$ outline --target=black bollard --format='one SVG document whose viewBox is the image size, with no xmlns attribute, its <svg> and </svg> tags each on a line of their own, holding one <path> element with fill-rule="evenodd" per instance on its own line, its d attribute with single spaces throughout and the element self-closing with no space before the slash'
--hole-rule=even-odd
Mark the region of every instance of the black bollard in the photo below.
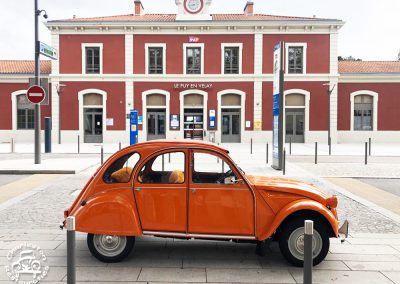
<svg viewBox="0 0 400 284">
<path fill-rule="evenodd" d="M 76 247 L 75 240 L 76 236 L 75 235 L 75 217 L 68 217 L 67 220 L 67 284 L 75 284 L 76 282 L 76 262 L 75 245 Z"/>
<path fill-rule="evenodd" d="M 318 162 L 318 142 L 315 142 L 315 164 L 319 163 Z"/>
<path fill-rule="evenodd" d="M 79 155 L 80 152 L 80 137 L 78 134 L 77 139 L 77 149 Z"/>
<path fill-rule="evenodd" d="M 119 150 L 123 149 L 122 148 L 121 142 L 119 142 Z"/>
<path fill-rule="evenodd" d="M 313 250 L 312 246 L 313 232 L 313 221 L 309 220 L 305 220 L 304 225 L 304 262 L 303 279 L 303 283 L 306 284 L 312 284 L 312 277 L 313 257 Z"/>
<path fill-rule="evenodd" d="M 266 162 L 268 165 L 269 161 L 269 145 L 267 142 L 266 147 Z"/>
<path fill-rule="evenodd" d="M 103 165 L 104 161 L 104 149 L 102 145 L 101 150 L 101 165 Z"/>
<path fill-rule="evenodd" d="M 14 138 L 11 138 L 11 153 L 14 153 L 15 151 L 14 142 Z"/>
<path fill-rule="evenodd" d="M 369 164 L 368 163 L 368 142 L 365 142 L 365 165 Z"/>
<path fill-rule="evenodd" d="M 292 152 L 292 138 L 290 135 L 289 140 L 289 153 L 291 156 Z"/>
<path fill-rule="evenodd" d="M 51 118 L 49 117 L 45 117 L 45 149 L 45 153 L 51 153 L 51 127 L 52 129 L 51 122 Z"/>
<path fill-rule="evenodd" d="M 287 174 L 286 173 L 286 151 L 284 148 L 283 153 L 283 165 L 282 169 L 283 171 L 283 175 Z"/>
</svg>

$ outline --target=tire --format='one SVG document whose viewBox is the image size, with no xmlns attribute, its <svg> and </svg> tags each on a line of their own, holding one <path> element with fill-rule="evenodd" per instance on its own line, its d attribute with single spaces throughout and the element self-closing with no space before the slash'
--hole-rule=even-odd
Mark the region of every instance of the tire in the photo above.
<svg viewBox="0 0 400 284">
<path fill-rule="evenodd" d="M 103 235 L 87 234 L 87 241 L 88 247 L 92 255 L 102 262 L 111 263 L 120 262 L 130 254 L 133 249 L 135 241 L 135 237 L 127 236 L 119 236 Z"/>
<path fill-rule="evenodd" d="M 283 228 L 279 240 L 279 244 L 280 250 L 285 259 L 294 266 L 301 267 L 304 265 L 304 219 L 300 218 L 296 218 L 287 222 Z M 317 265 L 324 260 L 329 250 L 330 243 L 329 238 L 328 229 L 325 223 L 314 217 L 313 248 L 313 266 Z"/>
</svg>

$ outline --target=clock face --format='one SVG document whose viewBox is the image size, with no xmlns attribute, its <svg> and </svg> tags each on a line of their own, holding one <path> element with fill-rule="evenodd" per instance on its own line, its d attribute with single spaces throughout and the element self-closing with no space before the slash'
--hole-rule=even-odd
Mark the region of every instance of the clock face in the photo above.
<svg viewBox="0 0 400 284">
<path fill-rule="evenodd" d="M 194 14 L 195 14 L 201 11 L 203 7 L 203 0 L 185 0 L 184 6 L 187 12 Z"/>
</svg>

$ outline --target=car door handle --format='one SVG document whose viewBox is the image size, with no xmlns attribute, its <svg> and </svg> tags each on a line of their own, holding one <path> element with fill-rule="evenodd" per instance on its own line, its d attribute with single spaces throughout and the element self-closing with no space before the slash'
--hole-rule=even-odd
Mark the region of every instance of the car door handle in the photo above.
<svg viewBox="0 0 400 284">
<path fill-rule="evenodd" d="M 140 192 L 141 190 L 141 188 L 135 188 L 136 191 Z"/>
<path fill-rule="evenodd" d="M 192 193 L 194 193 L 198 190 L 194 188 L 193 188 L 191 189 Z"/>
</svg>

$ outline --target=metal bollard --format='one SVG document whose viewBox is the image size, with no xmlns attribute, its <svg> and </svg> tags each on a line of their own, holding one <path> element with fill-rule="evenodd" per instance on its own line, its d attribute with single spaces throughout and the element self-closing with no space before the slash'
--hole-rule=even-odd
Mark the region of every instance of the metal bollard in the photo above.
<svg viewBox="0 0 400 284">
<path fill-rule="evenodd" d="M 11 146 L 10 144 L 11 148 L 11 153 L 14 153 L 15 151 L 14 144 L 14 140 L 15 139 L 11 138 Z"/>
<path fill-rule="evenodd" d="M 369 164 L 368 163 L 368 142 L 365 142 L 365 165 Z"/>
<path fill-rule="evenodd" d="M 371 147 L 372 141 L 371 137 L 370 139 L 369 137 L 369 156 L 371 156 L 371 149 L 372 145 Z"/>
<path fill-rule="evenodd" d="M 121 142 L 119 142 L 119 150 L 123 149 L 122 148 Z"/>
<path fill-rule="evenodd" d="M 77 143 L 78 155 L 80 152 L 80 137 L 78 134 L 77 140 L 78 144 Z"/>
<path fill-rule="evenodd" d="M 303 283 L 306 284 L 312 284 L 312 277 L 313 257 L 313 250 L 312 246 L 313 232 L 313 221 L 309 220 L 305 220 L 304 227 L 304 260 L 303 279 Z"/>
<path fill-rule="evenodd" d="M 292 138 L 290 135 L 289 140 L 289 153 L 291 156 L 292 152 Z"/>
<path fill-rule="evenodd" d="M 102 145 L 101 150 L 101 165 L 103 165 L 104 161 L 104 149 Z"/>
<path fill-rule="evenodd" d="M 331 137 L 329 137 L 328 146 L 329 144 L 329 154 L 330 156 L 332 152 L 331 151 Z"/>
<path fill-rule="evenodd" d="M 162 172 L 164 172 L 165 167 L 164 154 L 162 156 Z"/>
<path fill-rule="evenodd" d="M 315 142 L 315 164 L 319 163 L 318 162 L 318 142 Z"/>
<path fill-rule="evenodd" d="M 250 148 L 250 153 L 253 154 L 253 140 L 251 137 Z"/>
<path fill-rule="evenodd" d="M 287 174 L 286 173 L 286 151 L 284 148 L 283 153 L 283 165 L 282 169 L 283 171 L 283 175 Z"/>
<path fill-rule="evenodd" d="M 269 145 L 267 142 L 266 147 L 266 162 L 268 165 L 269 161 Z"/>
<path fill-rule="evenodd" d="M 67 284 L 75 284 L 76 282 L 76 265 L 75 244 L 75 217 L 72 216 L 67 218 L 66 222 L 67 226 Z"/>
<path fill-rule="evenodd" d="M 171 154 L 169 152 L 168 157 L 168 162 L 171 163 Z"/>
<path fill-rule="evenodd" d="M 222 162 L 222 173 L 225 173 L 224 166 L 225 162 L 223 160 Z"/>
</svg>

